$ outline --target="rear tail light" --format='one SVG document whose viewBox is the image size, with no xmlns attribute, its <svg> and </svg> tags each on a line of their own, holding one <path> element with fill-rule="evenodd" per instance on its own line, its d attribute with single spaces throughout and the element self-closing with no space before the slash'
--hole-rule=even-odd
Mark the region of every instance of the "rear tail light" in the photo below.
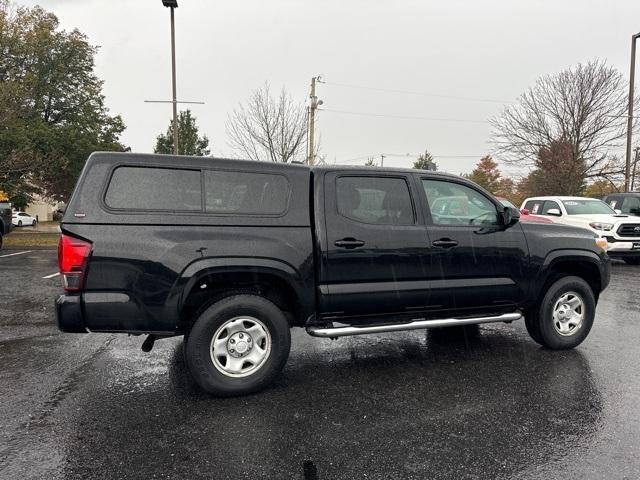
<svg viewBox="0 0 640 480">
<path fill-rule="evenodd" d="M 61 234 L 58 247 L 58 257 L 59 269 L 63 279 L 64 285 L 64 289 L 69 292 L 77 292 L 82 288 L 86 271 L 87 261 L 92 247 L 91 243 L 65 234 Z"/>
</svg>

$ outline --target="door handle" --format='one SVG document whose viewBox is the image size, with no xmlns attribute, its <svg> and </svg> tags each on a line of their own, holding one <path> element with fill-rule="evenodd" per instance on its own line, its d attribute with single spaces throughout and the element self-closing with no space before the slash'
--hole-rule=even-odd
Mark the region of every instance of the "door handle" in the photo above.
<svg viewBox="0 0 640 480">
<path fill-rule="evenodd" d="M 458 242 L 454 240 L 446 238 L 441 238 L 443 239 L 436 240 L 432 242 L 432 245 L 436 247 L 443 248 L 450 248 L 454 247 L 458 245 Z"/>
<path fill-rule="evenodd" d="M 343 248 L 351 249 L 364 246 L 365 242 L 361 240 L 358 240 L 354 238 L 348 237 L 334 242 L 334 245 L 338 247 Z"/>
</svg>

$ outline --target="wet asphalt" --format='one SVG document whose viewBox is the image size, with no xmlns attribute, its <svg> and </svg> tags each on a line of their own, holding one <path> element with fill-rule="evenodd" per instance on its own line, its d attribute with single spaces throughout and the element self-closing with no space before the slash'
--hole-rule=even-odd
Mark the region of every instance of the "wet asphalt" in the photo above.
<svg viewBox="0 0 640 480">
<path fill-rule="evenodd" d="M 528 338 L 523 323 L 486 325 L 476 328 L 386 334 L 330 340 L 312 338 L 299 329 L 294 330 L 290 360 L 273 387 L 256 395 L 230 399 L 212 399 L 199 391 L 184 368 L 181 338 L 158 341 L 151 354 L 140 351 L 143 338 L 101 334 L 83 335 L 59 333 L 54 326 L 53 299 L 60 289 L 60 277 L 41 278 L 56 272 L 55 251 L 37 251 L 0 258 L 0 479 L 200 479 L 266 478 L 271 479 L 411 478 L 458 479 L 640 479 L 640 268 L 615 263 L 610 288 L 601 296 L 594 328 L 585 342 L 574 351 L 556 352 L 543 349 Z"/>
</svg>

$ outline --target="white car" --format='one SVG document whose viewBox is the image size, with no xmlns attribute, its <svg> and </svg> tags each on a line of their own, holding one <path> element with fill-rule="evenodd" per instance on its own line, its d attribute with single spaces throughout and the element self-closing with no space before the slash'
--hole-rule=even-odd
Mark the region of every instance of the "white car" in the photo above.
<svg viewBox="0 0 640 480">
<path fill-rule="evenodd" d="M 35 218 L 24 212 L 14 212 L 12 215 L 12 226 L 25 226 L 29 225 L 32 226 L 36 226 L 37 222 L 36 218 Z"/>
<path fill-rule="evenodd" d="M 530 214 L 545 216 L 554 222 L 588 229 L 608 241 L 608 252 L 611 257 L 624 259 L 628 264 L 640 264 L 640 218 L 635 216 L 621 215 L 601 200 L 581 197 L 557 196 L 530 197 L 524 200 L 521 208 L 528 210 Z"/>
</svg>

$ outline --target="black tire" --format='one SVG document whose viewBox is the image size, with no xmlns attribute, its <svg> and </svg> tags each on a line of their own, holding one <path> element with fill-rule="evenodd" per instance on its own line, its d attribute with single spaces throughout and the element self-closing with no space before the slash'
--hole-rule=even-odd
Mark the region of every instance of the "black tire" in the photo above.
<svg viewBox="0 0 640 480">
<path fill-rule="evenodd" d="M 640 265 L 640 256 L 636 256 L 632 257 L 625 257 L 624 259 L 625 263 L 629 264 L 630 265 Z"/>
<path fill-rule="evenodd" d="M 23 224 L 21 220 L 18 221 L 18 226 L 21 227 L 22 227 Z"/>
<path fill-rule="evenodd" d="M 290 349 L 290 327 L 284 315 L 278 307 L 268 300 L 257 295 L 244 295 L 226 297 L 210 306 L 199 315 L 189 332 L 188 339 L 185 343 L 185 355 L 188 367 L 194 379 L 203 390 L 215 396 L 236 396 L 255 392 L 267 387 L 282 369 L 287 361 Z M 214 335 L 226 322 L 234 318 L 244 316 L 253 318 L 261 322 L 269 334 L 271 344 L 269 353 L 255 371 L 240 377 L 229 376 L 221 371 L 214 363 L 211 352 L 211 347 Z"/>
<path fill-rule="evenodd" d="M 524 312 L 525 320 L 525 325 L 528 333 L 533 340 L 539 344 L 543 344 L 538 322 L 538 313 L 533 309 Z"/>
<path fill-rule="evenodd" d="M 587 282 L 581 278 L 574 276 L 566 276 L 558 279 L 549 286 L 544 295 L 538 309 L 525 317 L 525 324 L 532 339 L 538 343 L 551 349 L 557 350 L 574 348 L 584 341 L 591 329 L 594 321 L 596 303 L 594 294 Z M 559 299 L 565 294 L 570 292 L 577 294 L 582 302 L 582 321 L 579 327 L 574 327 L 575 331 L 562 335 L 554 325 L 553 311 Z"/>
<path fill-rule="evenodd" d="M 0 233 L 0 250 L 2 250 L 3 244 L 3 236 L 1 232 Z M 2 225 L 0 225 L 0 230 L 2 227 Z"/>
<path fill-rule="evenodd" d="M 34 220 L 32 223 L 32 227 L 35 227 L 33 228 L 37 227 L 37 222 L 38 224 L 37 220 Z"/>
</svg>

